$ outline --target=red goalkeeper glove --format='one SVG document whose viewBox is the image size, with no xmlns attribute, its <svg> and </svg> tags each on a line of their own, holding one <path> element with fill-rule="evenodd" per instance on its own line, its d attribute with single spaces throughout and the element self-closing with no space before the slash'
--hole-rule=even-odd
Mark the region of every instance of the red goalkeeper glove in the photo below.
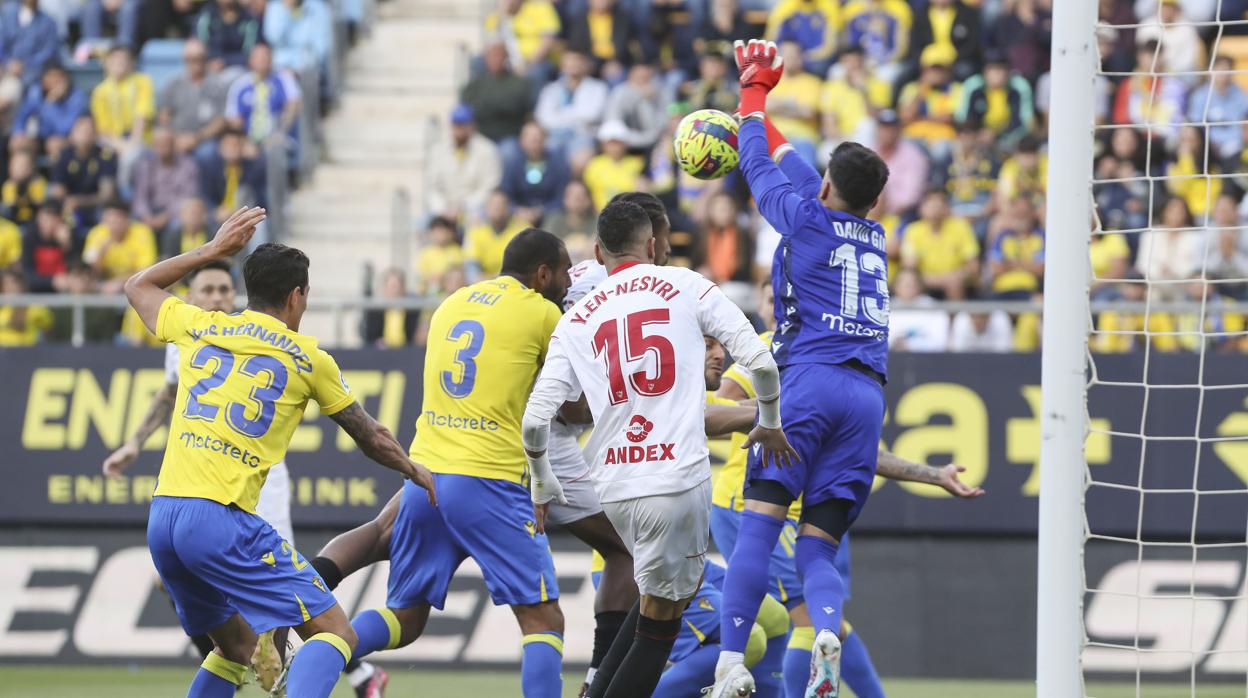
<svg viewBox="0 0 1248 698">
<path fill-rule="evenodd" d="M 764 113 L 767 93 L 777 85 L 783 75 L 783 60 L 778 54 L 775 42 L 756 40 L 751 40 L 747 44 L 738 39 L 734 44 L 734 50 L 740 77 L 741 97 L 738 112 L 743 118 L 749 118 L 754 115 Z"/>
</svg>

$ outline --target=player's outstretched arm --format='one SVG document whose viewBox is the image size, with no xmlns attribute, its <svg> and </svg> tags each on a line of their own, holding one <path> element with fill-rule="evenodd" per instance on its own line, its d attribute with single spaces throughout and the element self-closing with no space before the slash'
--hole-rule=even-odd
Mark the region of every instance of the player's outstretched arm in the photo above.
<svg viewBox="0 0 1248 698">
<path fill-rule="evenodd" d="M 111 478 L 119 478 L 138 456 L 142 445 L 160 426 L 168 424 L 174 405 L 177 387 L 176 383 L 166 383 L 154 396 L 151 404 L 145 416 L 128 440 L 112 453 L 103 463 L 102 470 L 105 475 Z"/>
<path fill-rule="evenodd" d="M 772 159 L 794 187 L 797 194 L 803 198 L 812 199 L 818 198 L 822 177 L 812 165 L 796 154 L 783 135 L 774 125 L 769 118 L 765 117 L 765 125 L 769 151 Z"/>
<path fill-rule="evenodd" d="M 877 475 L 893 480 L 919 482 L 941 487 L 954 496 L 966 499 L 974 499 L 986 493 L 983 488 L 970 486 L 960 480 L 958 473 L 966 471 L 964 467 L 953 464 L 942 466 L 931 466 L 907 460 L 881 448 L 877 457 Z"/>
<path fill-rule="evenodd" d="M 749 400 L 748 404 L 728 405 L 721 405 L 717 404 L 707 405 L 704 419 L 706 435 L 710 438 L 715 438 L 738 432 L 747 433 L 754 427 L 757 408 L 753 400 Z"/>
<path fill-rule="evenodd" d="M 798 206 L 802 201 L 789 177 L 777 166 L 772 157 L 773 148 L 768 139 L 783 142 L 783 136 L 773 128 L 770 135 L 766 127 L 765 105 L 768 92 L 778 84 L 784 70 L 774 43 L 752 40 L 747 44 L 739 40 L 734 44 L 741 88 L 741 99 L 738 112 L 743 120 L 739 130 L 740 168 L 764 218 L 783 235 L 790 234 L 795 228 Z M 777 142 L 775 149 L 782 148 Z"/>
<path fill-rule="evenodd" d="M 389 429 L 372 417 L 357 401 L 330 416 L 353 440 L 365 455 L 376 462 L 401 474 L 426 490 L 431 504 L 437 505 L 436 494 L 432 477 L 430 471 L 423 465 L 410 460 L 407 453 L 397 441 Z"/>
<path fill-rule="evenodd" d="M 129 302 L 149 330 L 155 333 L 160 307 L 170 295 L 165 289 L 175 284 L 192 271 L 208 262 L 228 258 L 242 250 L 254 235 L 256 226 L 266 218 L 265 209 L 242 207 L 221 225 L 213 239 L 193 250 L 160 262 L 130 277 L 125 284 L 124 289 Z"/>
</svg>

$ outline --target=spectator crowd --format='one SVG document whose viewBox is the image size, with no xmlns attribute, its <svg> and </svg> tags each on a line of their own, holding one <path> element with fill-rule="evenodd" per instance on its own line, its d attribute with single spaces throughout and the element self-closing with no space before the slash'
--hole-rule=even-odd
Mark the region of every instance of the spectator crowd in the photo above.
<svg viewBox="0 0 1248 698">
<path fill-rule="evenodd" d="M 731 41 L 761 37 L 777 40 L 785 62 L 785 77 L 769 97 L 768 112 L 802 157 L 821 169 L 835 145 L 853 139 L 875 148 L 890 166 L 891 178 L 873 215 L 889 233 L 892 347 L 912 351 L 1035 351 L 1039 347 L 1040 319 L 1035 313 L 948 313 L 933 301 L 1042 299 L 1046 235 L 1045 215 L 1048 157 L 1045 139 L 1053 86 L 1049 74 L 1052 0 L 500 0 L 484 22 L 485 42 L 427 160 L 417 254 L 407 270 L 389 270 L 379 279 L 380 296 L 440 295 L 499 270 L 503 246 L 524 226 L 539 225 L 565 239 L 575 260 L 589 256 L 596 212 L 616 193 L 641 188 L 662 198 L 672 219 L 673 263 L 700 270 L 746 307 L 769 273 L 779 235 L 758 215 L 739 172 L 709 183 L 688 177 L 674 161 L 671 141 L 678 120 L 697 108 L 735 111 L 738 91 Z M 62 31 L 29 0 L 11 1 L 0 17 L 0 53 L 14 97 L 0 231 L 0 264 L 21 272 L 9 285 L 43 291 L 107 290 L 132 269 L 201 240 L 229 206 L 263 198 L 265 149 L 282 146 L 297 157 L 298 72 L 325 60 L 311 0 L 212 0 L 192 13 L 173 0 L 166 21 L 190 31 L 184 72 L 157 90 L 134 68 L 129 37 L 150 30 L 127 19 L 127 8 L 150 0 L 102 0 L 104 30 L 115 38 L 104 58 L 106 77 L 88 96 L 49 57 L 34 71 L 38 43 L 12 39 L 11 23 Z M 1248 197 L 1248 97 L 1235 70 L 1248 60 L 1248 48 L 1234 42 L 1248 23 L 1216 26 L 1209 20 L 1245 20 L 1248 3 L 1241 0 L 1101 0 L 1097 39 L 1102 69 L 1096 83 L 1095 228 L 1091 250 L 1094 300 L 1162 302 L 1179 310 L 1097 313 L 1093 349 L 1120 353 L 1142 348 L 1145 329 L 1159 351 L 1246 350 L 1243 304 L 1248 298 Z M 364 322 L 365 341 L 389 347 L 423 341 L 420 319 L 402 311 L 376 311 Z M 93 47 L 85 15 L 76 52 Z"/>
<path fill-rule="evenodd" d="M 695 181 L 674 164 L 670 140 L 681 117 L 696 109 L 736 110 L 737 90 L 731 40 L 763 37 L 777 41 L 785 63 L 784 79 L 769 96 L 768 112 L 801 156 L 820 168 L 835 145 L 852 139 L 874 147 L 890 166 L 891 178 L 873 215 L 888 231 L 891 294 L 898 304 L 891 321 L 893 348 L 912 351 L 1035 351 L 1039 347 L 1040 319 L 1035 313 L 951 313 L 932 305 L 935 300 L 1038 301 L 1042 299 L 1046 234 L 1045 220 L 1052 0 L 501 0 L 484 25 L 487 38 L 431 165 L 426 245 L 414 264 L 420 289 L 440 291 L 497 271 L 499 250 L 516 231 L 538 223 L 565 238 L 575 258 L 589 256 L 595 211 L 618 192 L 642 188 L 663 198 L 673 223 L 673 261 L 713 278 L 744 305 L 767 278 L 779 236 L 758 214 L 738 172 L 715 182 Z M 1238 55 L 1213 55 L 1214 40 L 1244 30 L 1238 23 L 1217 29 L 1209 19 L 1243 20 L 1248 3 L 1195 0 L 1101 1 L 1098 37 L 1103 73 L 1097 82 L 1096 200 L 1099 224 L 1092 247 L 1095 300 L 1190 301 L 1196 312 L 1098 313 L 1093 347 L 1117 353 L 1139 348 L 1146 323 L 1158 351 L 1244 350 L 1242 301 L 1248 300 L 1248 238 L 1240 227 L 1247 213 L 1248 166 L 1242 154 L 1248 99 L 1232 71 Z"/>
<path fill-rule="evenodd" d="M 66 339 L 71 324 L 45 307 L 6 307 L 2 296 L 23 293 L 117 293 L 128 276 L 161 258 L 179 254 L 211 238 L 217 223 L 241 205 L 269 205 L 270 177 L 295 178 L 301 150 L 302 86 L 311 82 L 332 89 L 326 78 L 336 38 L 334 22 L 360 16 L 354 0 L 329 5 L 329 0 L 5 0 L 0 5 L 0 221 L 0 346 L 32 344 L 47 336 Z M 138 345 L 154 341 L 133 315 L 111 310 L 91 312 L 87 325 L 88 339 Z M 269 162 L 286 162 L 288 171 L 269 172 Z"/>
</svg>

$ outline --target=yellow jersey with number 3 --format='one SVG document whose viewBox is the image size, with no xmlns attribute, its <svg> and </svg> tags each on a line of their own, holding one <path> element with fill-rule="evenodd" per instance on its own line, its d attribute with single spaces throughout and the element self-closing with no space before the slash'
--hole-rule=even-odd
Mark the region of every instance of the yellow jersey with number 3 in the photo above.
<svg viewBox="0 0 1248 698">
<path fill-rule="evenodd" d="M 171 296 L 160 306 L 155 335 L 162 341 L 176 344 L 179 350 L 178 388 L 168 443 L 155 492 L 157 496 L 196 497 L 236 506 L 253 513 L 269 468 L 284 459 L 292 434 L 302 419 L 307 402 L 315 399 L 324 414 L 333 414 L 356 402 L 333 358 L 312 337 L 295 332 L 275 317 L 250 310 L 232 314 L 205 311 Z"/>
<path fill-rule="evenodd" d="M 523 483 L 526 461 L 522 447 L 520 425 L 528 398 L 545 357 L 552 333 L 561 316 L 558 306 L 512 277 L 503 276 L 462 288 L 443 301 L 430 319 L 424 367 L 422 411 L 410 452 L 412 459 L 427 466 L 432 472 L 465 475 Z"/>
</svg>

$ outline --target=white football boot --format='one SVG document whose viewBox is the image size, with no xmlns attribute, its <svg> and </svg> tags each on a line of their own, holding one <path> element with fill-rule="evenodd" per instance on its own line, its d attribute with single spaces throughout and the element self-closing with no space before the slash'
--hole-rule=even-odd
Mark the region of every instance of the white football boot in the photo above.
<svg viewBox="0 0 1248 698">
<path fill-rule="evenodd" d="M 816 637 L 812 650 L 810 679 L 805 694 L 805 698 L 837 698 L 839 694 L 840 664 L 841 658 L 841 643 L 837 634 L 825 628 Z"/>
<path fill-rule="evenodd" d="M 734 664 L 725 674 L 722 678 L 717 679 L 713 686 L 703 691 L 703 695 L 707 698 L 743 698 L 755 692 L 755 682 L 753 676 L 743 664 Z"/>
</svg>

